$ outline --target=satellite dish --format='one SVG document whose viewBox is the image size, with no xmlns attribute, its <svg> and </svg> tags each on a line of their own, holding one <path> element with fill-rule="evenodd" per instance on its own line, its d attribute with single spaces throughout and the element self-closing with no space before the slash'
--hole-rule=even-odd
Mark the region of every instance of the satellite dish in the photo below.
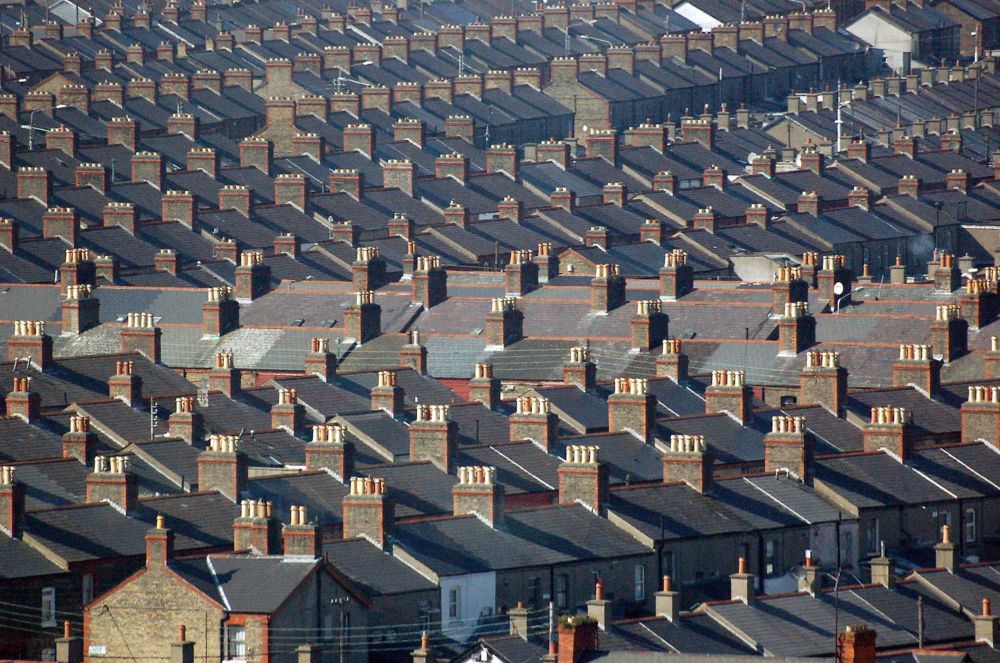
<svg viewBox="0 0 1000 663">
<path fill-rule="evenodd" d="M 835 282 L 833 289 L 834 294 L 838 296 L 844 293 L 844 286 L 842 282 Z"/>
</svg>

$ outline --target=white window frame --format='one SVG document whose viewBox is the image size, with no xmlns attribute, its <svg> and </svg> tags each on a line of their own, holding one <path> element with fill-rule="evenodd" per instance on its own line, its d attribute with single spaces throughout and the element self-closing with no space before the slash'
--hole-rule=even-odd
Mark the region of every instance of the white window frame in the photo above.
<svg viewBox="0 0 1000 663">
<path fill-rule="evenodd" d="M 242 625 L 233 624 L 224 626 L 225 644 L 225 661 L 247 661 L 247 656 L 246 627 Z"/>
<path fill-rule="evenodd" d="M 975 508 L 967 508 L 965 514 L 964 529 L 965 543 L 975 543 L 977 539 L 977 513 Z"/>
<path fill-rule="evenodd" d="M 457 621 L 461 620 L 461 588 L 457 586 L 454 586 L 449 589 L 448 617 L 450 621 Z"/>
<path fill-rule="evenodd" d="M 641 564 L 637 564 L 634 568 L 634 601 L 644 601 L 646 597 L 645 578 L 645 566 Z"/>
<path fill-rule="evenodd" d="M 44 587 L 41 592 L 41 626 L 49 628 L 57 626 L 56 611 L 56 591 L 54 587 Z"/>
</svg>

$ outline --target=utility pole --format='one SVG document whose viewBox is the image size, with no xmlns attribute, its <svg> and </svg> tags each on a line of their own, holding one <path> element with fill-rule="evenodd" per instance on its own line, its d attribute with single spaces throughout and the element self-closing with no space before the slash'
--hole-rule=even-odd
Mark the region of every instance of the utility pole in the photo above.
<svg viewBox="0 0 1000 663">
<path fill-rule="evenodd" d="M 346 606 L 350 601 L 350 597 L 335 597 L 330 600 L 331 605 L 336 605 L 340 611 L 339 646 L 339 663 L 344 663 L 345 659 L 345 641 L 346 619 Z"/>
<path fill-rule="evenodd" d="M 925 629 L 924 606 L 924 601 L 923 596 L 918 596 L 917 606 L 918 614 L 918 647 L 922 649 L 924 647 Z"/>
<path fill-rule="evenodd" d="M 550 646 L 550 652 L 554 641 L 555 617 L 554 606 L 554 602 L 550 600 L 548 608 L 548 639 Z"/>
</svg>

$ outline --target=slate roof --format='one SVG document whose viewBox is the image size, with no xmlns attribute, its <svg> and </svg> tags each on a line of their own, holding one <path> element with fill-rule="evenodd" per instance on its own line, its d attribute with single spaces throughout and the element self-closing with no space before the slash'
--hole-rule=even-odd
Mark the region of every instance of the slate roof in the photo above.
<svg viewBox="0 0 1000 663">
<path fill-rule="evenodd" d="M 831 487 L 844 499 L 861 509 L 888 506 L 922 504 L 944 501 L 950 497 L 947 492 L 922 476 L 914 469 L 897 461 L 885 453 L 876 452 L 855 455 L 818 459 L 816 463 L 816 480 Z"/>
<path fill-rule="evenodd" d="M 272 614 L 322 565 L 319 561 L 290 558 L 231 555 L 210 555 L 203 558 L 191 560 L 174 560 L 171 564 L 171 570 L 232 613 Z M 261 591 L 261 587 L 267 587 L 267 591 Z"/>
<path fill-rule="evenodd" d="M 232 546 L 232 523 L 238 512 L 238 507 L 225 497 L 215 492 L 142 499 L 135 515 L 125 516 L 109 504 L 94 504 L 60 507 L 26 513 L 25 521 L 25 535 L 47 548 L 58 558 L 70 563 L 101 559 L 144 555 L 145 550 L 145 534 L 155 523 L 156 515 L 164 515 L 168 526 L 175 531 L 175 549 L 180 552 L 190 550 Z"/>
<path fill-rule="evenodd" d="M 334 542 L 324 546 L 324 553 L 335 570 L 342 574 L 369 596 L 390 596 L 412 592 L 439 592 L 437 585 L 418 573 L 386 551 L 380 549 L 364 539 L 354 539 Z"/>
<path fill-rule="evenodd" d="M 439 576 L 444 576 L 504 570 L 558 563 L 563 561 L 628 556 L 645 554 L 648 550 L 636 542 L 625 539 L 616 527 L 594 515 L 583 506 L 573 505 L 536 509 L 506 514 L 504 527 L 493 529 L 473 515 L 399 525 L 394 532 L 395 543 Z"/>
<path fill-rule="evenodd" d="M 0 537 L 0 579 L 11 580 L 50 575 L 59 575 L 64 573 L 64 569 L 58 566 L 29 545 L 18 539 L 11 538 L 5 534 Z"/>
</svg>

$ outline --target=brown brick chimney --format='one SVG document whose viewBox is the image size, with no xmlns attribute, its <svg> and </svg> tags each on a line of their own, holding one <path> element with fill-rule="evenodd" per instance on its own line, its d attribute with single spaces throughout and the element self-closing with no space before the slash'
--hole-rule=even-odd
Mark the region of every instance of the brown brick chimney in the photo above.
<svg viewBox="0 0 1000 663">
<path fill-rule="evenodd" d="M 138 352 L 154 363 L 160 363 L 161 330 L 155 326 L 153 314 L 147 313 L 128 313 L 120 333 L 122 353 Z"/>
<path fill-rule="evenodd" d="M 175 399 L 175 406 L 174 411 L 168 418 L 168 432 L 171 437 L 177 437 L 196 447 L 201 447 L 204 434 L 203 416 L 196 408 L 196 399 L 191 396 L 183 396 Z"/>
<path fill-rule="evenodd" d="M 291 435 L 297 435 L 302 432 L 305 415 L 305 407 L 297 401 L 297 389 L 282 389 L 277 390 L 278 402 L 271 409 L 271 422 L 272 428 L 285 430 Z"/>
<path fill-rule="evenodd" d="M 702 435 L 675 435 L 670 435 L 669 450 L 663 452 L 662 461 L 663 479 L 664 483 L 683 482 L 699 493 L 710 493 L 713 485 L 713 462 Z"/>
<path fill-rule="evenodd" d="M 509 418 L 509 440 L 516 440 L 530 439 L 547 451 L 552 451 L 558 438 L 559 422 L 558 418 L 551 410 L 550 400 L 542 397 L 528 396 L 517 397 L 515 404 L 516 410 Z"/>
<path fill-rule="evenodd" d="M 376 290 L 387 283 L 386 264 L 384 260 L 380 255 L 377 247 L 371 246 L 356 247 L 356 256 L 352 266 L 352 276 L 354 288 L 360 291 Z"/>
<path fill-rule="evenodd" d="M 814 443 L 813 437 L 806 429 L 805 418 L 800 416 L 772 416 L 772 431 L 764 436 L 765 472 L 772 473 L 782 470 L 787 470 L 793 475 L 806 483 L 810 483 L 813 469 Z"/>
<path fill-rule="evenodd" d="M 36 421 L 40 415 L 41 398 L 39 394 L 31 391 L 31 377 L 14 377 L 11 391 L 6 395 L 5 404 L 7 416 L 20 418 L 29 423 Z"/>
<path fill-rule="evenodd" d="M 289 523 L 284 526 L 282 531 L 283 553 L 285 557 L 297 557 L 309 559 L 315 559 L 320 555 L 322 548 L 322 540 L 319 527 L 316 523 L 308 521 L 308 512 L 305 506 L 291 505 Z"/>
<path fill-rule="evenodd" d="M 418 404 L 416 408 L 416 420 L 409 425 L 410 449 L 410 462 L 429 460 L 442 471 L 450 473 L 457 452 L 458 438 L 458 425 L 449 419 L 449 405 L 432 405 Z"/>
<path fill-rule="evenodd" d="M 401 347 L 399 355 L 400 357 L 400 365 L 405 368 L 409 368 L 420 375 L 427 375 L 427 349 L 421 342 L 419 330 L 410 330 L 408 333 L 408 342 Z"/>
<path fill-rule="evenodd" d="M 338 424 L 320 424 L 314 426 L 312 441 L 305 445 L 306 470 L 314 470 L 327 469 L 333 472 L 340 480 L 345 482 L 354 474 L 355 466 L 355 448 L 353 443 L 346 439 L 346 429 Z"/>
<path fill-rule="evenodd" d="M 309 351 L 304 360 L 304 372 L 308 375 L 317 375 L 323 382 L 331 383 L 336 379 L 337 371 L 337 355 L 329 351 L 329 339 L 316 337 L 311 339 Z"/>
<path fill-rule="evenodd" d="M 912 443 L 912 435 L 911 414 L 906 408 L 886 406 L 872 407 L 870 421 L 862 427 L 864 450 L 869 451 L 877 451 L 884 448 L 904 460 L 908 458 Z"/>
<path fill-rule="evenodd" d="M 531 250 L 511 250 L 509 262 L 504 268 L 505 288 L 507 295 L 517 297 L 525 295 L 538 287 L 538 265 L 533 262 Z"/>
<path fill-rule="evenodd" d="M 626 279 L 620 275 L 618 264 L 596 264 L 595 269 L 595 275 L 590 281 L 591 304 L 591 310 L 601 314 L 606 314 L 624 304 L 626 300 Z"/>
<path fill-rule="evenodd" d="M 844 663 L 876 663 L 876 632 L 863 624 L 848 625 L 842 633 L 837 635 L 838 660 Z"/>
<path fill-rule="evenodd" d="M 130 457 L 126 455 L 117 456 L 100 456 L 94 459 L 93 472 L 86 476 L 86 499 L 87 503 L 111 502 L 128 513 L 134 511 L 138 504 L 138 487 L 136 477 L 131 471 Z"/>
<path fill-rule="evenodd" d="M 656 408 L 656 399 L 648 390 L 648 380 L 643 378 L 616 378 L 614 384 L 614 393 L 607 398 L 608 410 L 609 432 L 630 431 L 646 442 L 651 442 L 655 430 Z"/>
<path fill-rule="evenodd" d="M 273 505 L 270 501 L 258 500 L 257 501 L 244 499 L 240 501 L 241 513 L 233 522 L 233 550 L 239 552 L 252 551 L 260 555 L 270 555 L 276 553 L 278 541 L 276 524 L 273 512 Z"/>
<path fill-rule="evenodd" d="M 109 397 L 123 402 L 132 407 L 139 405 L 142 401 L 142 380 L 140 376 L 134 374 L 134 365 L 132 361 L 123 360 L 115 362 L 115 373 L 108 379 Z"/>
<path fill-rule="evenodd" d="M 395 371 L 384 370 L 377 373 L 377 382 L 370 393 L 372 411 L 384 411 L 394 418 L 399 418 L 403 414 L 404 400 L 404 391 L 397 383 Z"/>
<path fill-rule="evenodd" d="M 911 385 L 915 386 L 929 396 L 934 396 L 939 389 L 941 368 L 941 362 L 933 358 L 931 345 L 923 344 L 900 344 L 898 358 L 892 365 L 893 386 L 897 387 Z"/>
<path fill-rule="evenodd" d="M 493 376 L 493 365 L 489 363 L 476 363 L 474 371 L 474 375 L 469 382 L 469 401 L 478 402 L 491 410 L 496 410 L 501 401 L 501 381 Z"/>
<path fill-rule="evenodd" d="M 659 300 L 638 300 L 636 304 L 636 312 L 632 317 L 630 322 L 631 332 L 631 348 L 640 352 L 646 352 L 661 345 L 668 336 L 668 315 L 661 310 L 661 304 Z"/>
<path fill-rule="evenodd" d="M 694 275 L 693 268 L 687 264 L 687 254 L 683 250 L 674 249 L 665 254 L 664 266 L 659 269 L 660 298 L 667 301 L 674 301 L 690 293 L 694 288 Z"/>
<path fill-rule="evenodd" d="M 968 352 L 968 322 L 961 317 L 960 307 L 956 305 L 942 305 L 936 307 L 935 317 L 930 326 L 930 336 L 934 357 L 941 360 L 946 364 Z"/>
<path fill-rule="evenodd" d="M 394 519 L 394 500 L 388 496 L 385 478 L 355 477 L 350 480 L 348 495 L 343 498 L 343 535 L 345 539 L 364 537 L 381 548 L 385 546 L 391 533 Z"/>
<path fill-rule="evenodd" d="M 791 303 L 808 301 L 808 284 L 802 277 L 800 267 L 780 266 L 777 271 L 772 286 L 772 310 L 779 315 L 783 312 L 786 304 Z"/>
<path fill-rule="evenodd" d="M 589 347 L 584 346 L 571 347 L 569 360 L 563 367 L 563 383 L 569 385 L 575 385 L 587 392 L 596 389 L 597 373 L 597 367 L 590 359 Z"/>
<path fill-rule="evenodd" d="M 415 264 L 415 268 L 412 277 L 412 301 L 421 304 L 428 309 L 446 300 L 447 296 L 447 273 L 441 266 L 439 256 L 417 256 Z"/>
<path fill-rule="evenodd" d="M 14 465 L 2 465 L 0 469 L 0 530 L 12 538 L 20 538 L 24 515 L 25 493 L 24 485 L 18 482 L 15 477 L 16 469 Z"/>
<path fill-rule="evenodd" d="M 210 435 L 208 448 L 198 456 L 198 487 L 200 491 L 216 490 L 234 502 L 238 502 L 242 493 L 246 491 L 248 480 L 248 458 L 238 450 L 238 435 Z"/>
<path fill-rule="evenodd" d="M 970 385 L 968 389 L 968 400 L 961 405 L 961 430 L 963 443 L 971 443 L 982 439 L 993 444 L 1000 442 L 1000 388 L 984 385 Z"/>
<path fill-rule="evenodd" d="M 61 437 L 62 447 L 62 458 L 74 458 L 86 466 L 90 465 L 98 440 L 96 433 L 91 430 L 89 417 L 76 415 L 71 415 L 69 421 L 69 430 Z"/>
<path fill-rule="evenodd" d="M 559 483 L 559 504 L 568 504 L 581 502 L 592 510 L 603 513 L 608 497 L 608 468 L 598 460 L 598 446 L 568 445 L 566 449 L 566 461 L 559 466 L 557 471 Z"/>
<path fill-rule="evenodd" d="M 503 348 L 515 343 L 523 338 L 523 312 L 519 310 L 516 299 L 512 297 L 492 298 L 490 311 L 485 317 L 485 334 L 487 346 L 498 348 Z"/>
<path fill-rule="evenodd" d="M 661 353 L 656 359 L 656 377 L 666 377 L 679 384 L 685 383 L 688 378 L 689 360 L 687 355 L 681 351 L 681 340 L 676 338 L 662 340 Z"/>
<path fill-rule="evenodd" d="M 725 370 L 713 370 L 712 375 L 712 382 L 705 392 L 706 406 L 706 413 L 712 413 L 727 412 L 742 424 L 748 423 L 752 417 L 752 394 L 750 388 L 745 385 L 745 371 Z"/>
<path fill-rule="evenodd" d="M 504 513 L 504 487 L 497 482 L 497 471 L 495 467 L 479 466 L 457 467 L 458 481 L 452 488 L 453 504 L 453 514 L 457 516 L 475 513 L 492 526 L 502 525 Z"/>
<path fill-rule="evenodd" d="M 815 344 L 816 340 L 816 318 L 809 313 L 808 302 L 785 302 L 783 314 L 778 321 L 778 356 L 795 356 Z"/>
<path fill-rule="evenodd" d="M 842 414 L 847 395 L 848 374 L 846 369 L 840 366 L 839 353 L 832 351 L 811 351 L 806 354 L 806 365 L 800 374 L 800 386 L 798 402 L 805 405 L 821 405 L 837 416 Z"/>
<path fill-rule="evenodd" d="M 226 286 L 215 286 L 209 288 L 207 301 L 202 305 L 202 328 L 204 337 L 213 338 L 219 338 L 239 328 L 240 312 L 240 306 L 233 296 L 233 288 Z"/>
<path fill-rule="evenodd" d="M 240 254 L 240 260 L 235 272 L 235 296 L 237 301 L 244 302 L 249 302 L 262 296 L 270 290 L 271 280 L 271 271 L 269 266 L 265 263 L 263 253 L 259 251 L 249 251 Z"/>
<path fill-rule="evenodd" d="M 14 320 L 13 325 L 13 334 L 7 339 L 7 359 L 12 362 L 19 359 L 27 359 L 39 369 L 43 371 L 51 368 L 53 361 L 53 338 L 45 333 L 45 321 Z"/>
<path fill-rule="evenodd" d="M 208 385 L 210 391 L 218 391 L 231 398 L 238 394 L 241 388 L 241 375 L 239 370 L 234 367 L 234 356 L 232 351 L 215 353 L 213 366 L 208 375 Z"/>
<path fill-rule="evenodd" d="M 347 306 L 344 310 L 344 326 L 347 337 L 355 339 L 358 344 L 362 344 L 381 335 L 381 307 L 374 302 L 374 292 L 367 290 L 356 292 L 355 304 Z"/>
</svg>

